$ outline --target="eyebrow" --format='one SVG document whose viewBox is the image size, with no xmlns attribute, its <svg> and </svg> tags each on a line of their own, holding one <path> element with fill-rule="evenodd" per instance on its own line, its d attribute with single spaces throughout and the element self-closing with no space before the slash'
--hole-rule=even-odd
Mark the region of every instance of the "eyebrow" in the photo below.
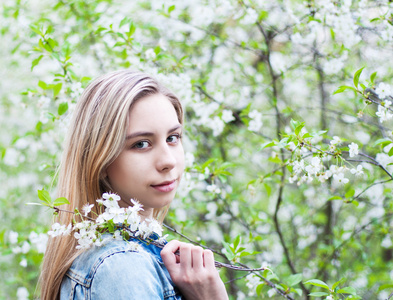
<svg viewBox="0 0 393 300">
<path fill-rule="evenodd" d="M 139 136 L 153 136 L 154 134 L 155 133 L 144 131 L 140 131 L 142 132 L 138 132 L 132 133 L 126 136 L 126 140 L 132 139 Z M 180 128 L 182 128 L 182 126 L 183 125 L 179 124 L 177 125 L 169 130 L 168 129 L 168 134 Z"/>
</svg>

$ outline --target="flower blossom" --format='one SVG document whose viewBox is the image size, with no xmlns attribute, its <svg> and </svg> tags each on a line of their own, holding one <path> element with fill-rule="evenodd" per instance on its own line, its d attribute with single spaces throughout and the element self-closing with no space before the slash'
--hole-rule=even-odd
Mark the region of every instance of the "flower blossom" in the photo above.
<svg viewBox="0 0 393 300">
<path fill-rule="evenodd" d="M 349 156 L 352 157 L 353 157 L 359 154 L 359 146 L 355 143 L 352 142 L 349 146 Z"/>
<path fill-rule="evenodd" d="M 388 100 L 386 102 L 385 100 L 383 107 L 382 105 L 378 105 L 378 110 L 376 113 L 376 114 L 380 119 L 381 124 L 382 122 L 387 121 L 393 118 L 393 114 L 389 111 L 389 106 L 390 106 L 392 102 Z"/>
<path fill-rule="evenodd" d="M 349 181 L 350 180 L 344 177 L 344 173 L 337 173 L 339 174 L 334 174 L 333 177 L 336 181 L 337 182 L 340 184 L 343 184 L 341 185 L 348 183 Z"/>
<path fill-rule="evenodd" d="M 356 169 L 354 168 L 349 171 L 356 176 L 359 176 L 363 174 L 363 167 L 362 165 L 358 165 Z"/>
<path fill-rule="evenodd" d="M 52 226 L 52 230 L 48 232 L 48 236 L 49 235 L 53 237 L 54 237 L 62 235 L 68 235 L 71 231 L 71 225 L 70 223 L 67 227 L 64 225 L 62 225 L 58 223 L 54 223 Z"/>
<path fill-rule="evenodd" d="M 252 110 L 248 115 L 250 119 L 251 119 L 249 123 L 248 130 L 252 131 L 257 132 L 259 131 L 263 124 L 262 120 L 262 115 L 256 110 Z"/>
<path fill-rule="evenodd" d="M 83 210 L 85 218 L 91 211 L 91 208 L 95 205 L 93 204 L 87 204 L 83 206 L 82 210 Z"/>
<path fill-rule="evenodd" d="M 132 206 L 125 208 L 119 206 L 118 202 L 121 198 L 116 194 L 104 193 L 101 198 L 95 201 L 104 206 L 106 210 L 98 216 L 95 221 L 85 220 L 75 224 L 73 228 L 71 224 L 66 227 L 57 223 L 53 223 L 52 230 L 47 233 L 54 237 L 59 235 L 68 234 L 73 230 L 75 239 L 77 239 L 77 244 L 76 249 L 87 249 L 93 246 L 101 246 L 107 243 L 111 238 L 101 236 L 103 232 L 115 226 L 115 230 L 109 230 L 112 234 L 112 238 L 118 240 L 125 240 L 125 232 L 134 237 L 145 239 L 149 238 L 151 234 L 155 233 L 160 237 L 159 242 L 163 243 L 162 232 L 163 230 L 161 224 L 156 220 L 147 219 L 142 222 L 139 213 L 143 208 L 141 204 L 136 200 L 130 199 Z M 84 205 L 83 211 L 87 214 L 94 205 Z M 16 252 L 19 253 L 24 251 L 21 247 L 17 247 Z M 138 249 L 140 247 L 130 246 L 130 249 Z"/>
<path fill-rule="evenodd" d="M 231 110 L 223 110 L 221 119 L 226 123 L 228 123 L 234 120 L 235 119 Z"/>
<path fill-rule="evenodd" d="M 380 99 L 383 99 L 389 96 L 393 96 L 393 91 L 390 85 L 387 84 L 383 82 L 381 82 L 375 90 L 375 91 Z"/>
</svg>

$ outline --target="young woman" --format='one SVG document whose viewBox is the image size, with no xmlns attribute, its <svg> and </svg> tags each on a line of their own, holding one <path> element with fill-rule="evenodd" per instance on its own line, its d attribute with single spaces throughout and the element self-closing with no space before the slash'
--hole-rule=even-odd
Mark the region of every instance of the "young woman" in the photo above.
<svg viewBox="0 0 393 300">
<path fill-rule="evenodd" d="M 184 169 L 184 154 L 181 141 L 183 117 L 182 107 L 177 97 L 150 76 L 142 73 L 123 70 L 102 76 L 92 82 L 86 89 L 76 107 L 66 141 L 60 169 L 58 184 L 58 195 L 67 198 L 71 204 L 64 209 L 72 211 L 87 204 L 93 204 L 92 215 L 100 213 L 95 201 L 105 192 L 117 193 L 120 197 L 119 206 L 127 207 L 131 205 L 130 199 L 136 199 L 143 205 L 142 220 L 152 218 L 162 221 L 174 196 Z M 140 242 L 141 250 L 131 249 L 127 242 L 115 239 L 101 247 L 96 247 L 83 251 L 76 249 L 77 242 L 73 235 L 50 238 L 45 255 L 40 279 L 42 300 L 64 299 L 228 299 L 225 288 L 214 266 L 213 252 L 195 246 L 177 241 L 170 241 L 163 250 L 151 244 Z M 61 224 L 70 224 L 73 214 L 60 212 L 59 216 Z"/>
</svg>

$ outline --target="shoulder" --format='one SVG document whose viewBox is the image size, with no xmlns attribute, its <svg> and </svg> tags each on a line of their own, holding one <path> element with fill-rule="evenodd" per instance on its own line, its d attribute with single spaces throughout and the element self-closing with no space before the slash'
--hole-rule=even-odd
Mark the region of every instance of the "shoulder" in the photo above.
<svg viewBox="0 0 393 300">
<path fill-rule="evenodd" d="M 100 268 L 108 269 L 109 274 L 126 269 L 134 265 L 138 265 L 145 268 L 154 264 L 153 258 L 149 253 L 145 251 L 141 245 L 135 242 L 127 242 L 125 241 L 112 239 L 104 245 L 100 247 L 94 247 L 83 252 L 76 258 L 66 275 L 80 284 L 90 287 L 93 279 Z"/>
<path fill-rule="evenodd" d="M 89 295 L 87 299 L 110 299 L 115 295 L 117 299 L 181 299 L 180 295 L 173 285 L 168 272 L 162 262 L 149 249 L 135 242 L 128 242 L 115 240 L 111 240 L 110 242 L 100 247 L 95 247 L 85 251 L 77 257 L 68 271 L 62 284 L 61 293 L 67 298 L 69 294 L 76 295 L 84 295 L 79 298 L 74 296 L 74 299 L 84 299 L 85 295 Z"/>
</svg>

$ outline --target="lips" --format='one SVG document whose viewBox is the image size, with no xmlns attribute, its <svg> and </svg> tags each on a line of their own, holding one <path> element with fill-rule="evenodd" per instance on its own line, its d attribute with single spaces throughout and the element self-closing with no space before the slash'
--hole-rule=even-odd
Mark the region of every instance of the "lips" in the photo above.
<svg viewBox="0 0 393 300">
<path fill-rule="evenodd" d="M 151 185 L 153 188 L 160 192 L 170 192 L 175 189 L 176 185 L 176 180 L 171 180 L 173 181 L 166 181 L 156 185 Z"/>
</svg>

